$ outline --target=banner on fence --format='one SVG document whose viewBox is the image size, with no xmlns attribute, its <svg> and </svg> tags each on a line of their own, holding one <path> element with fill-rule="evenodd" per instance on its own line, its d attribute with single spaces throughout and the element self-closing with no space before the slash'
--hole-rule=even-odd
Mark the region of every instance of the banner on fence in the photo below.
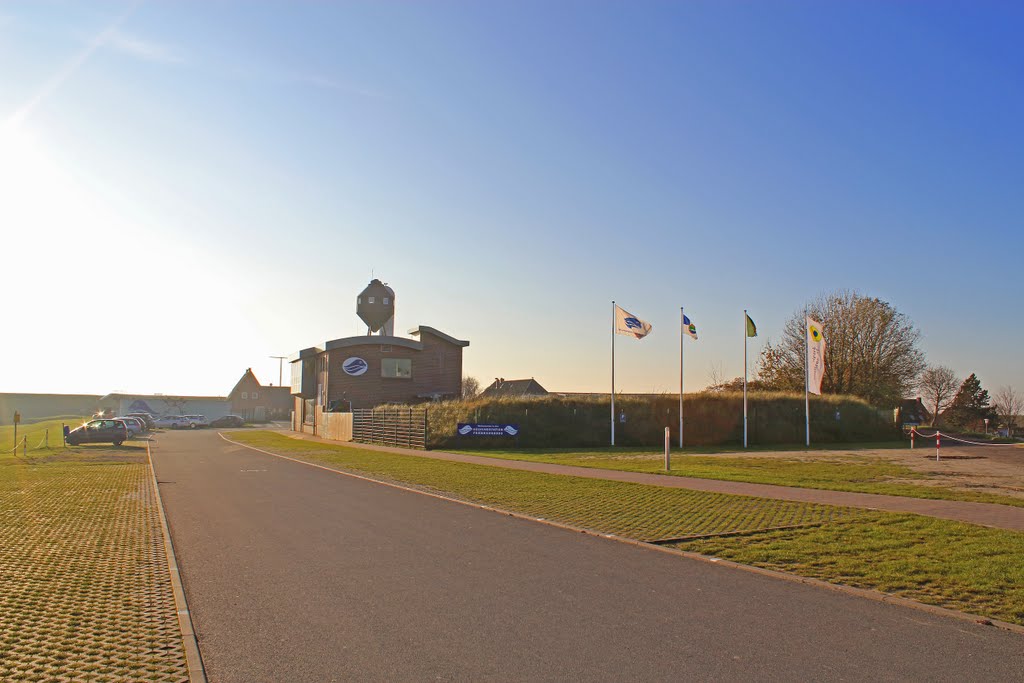
<svg viewBox="0 0 1024 683">
<path fill-rule="evenodd" d="M 514 424 L 488 424 L 466 423 L 458 423 L 457 428 L 457 433 L 461 436 L 517 436 L 519 432 L 519 426 Z"/>
</svg>

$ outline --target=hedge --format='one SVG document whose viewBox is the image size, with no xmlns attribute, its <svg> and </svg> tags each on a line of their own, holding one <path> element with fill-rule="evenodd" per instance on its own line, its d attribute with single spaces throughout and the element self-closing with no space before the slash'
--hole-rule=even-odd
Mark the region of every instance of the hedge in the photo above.
<svg viewBox="0 0 1024 683">
<path fill-rule="evenodd" d="M 489 448 L 564 448 L 608 446 L 610 434 L 610 406 L 608 397 L 576 397 L 550 395 L 541 397 L 505 398 L 478 398 L 473 400 L 440 402 L 428 405 L 428 448 L 460 447 Z M 897 440 L 900 436 L 890 414 L 878 410 L 859 398 L 847 396 L 812 396 L 810 406 L 812 443 L 829 443 Z M 742 439 L 742 393 L 701 393 L 684 396 L 685 444 L 694 446 L 740 443 Z M 625 422 L 616 421 L 616 446 L 657 446 L 663 443 L 665 426 L 670 426 L 673 444 L 678 443 L 678 395 L 616 396 L 616 414 L 625 413 Z M 748 396 L 748 434 L 751 445 L 803 443 L 805 434 L 803 394 L 764 392 L 751 392 Z M 509 423 L 519 425 L 519 434 L 514 438 L 460 437 L 457 433 L 457 423 Z"/>
</svg>

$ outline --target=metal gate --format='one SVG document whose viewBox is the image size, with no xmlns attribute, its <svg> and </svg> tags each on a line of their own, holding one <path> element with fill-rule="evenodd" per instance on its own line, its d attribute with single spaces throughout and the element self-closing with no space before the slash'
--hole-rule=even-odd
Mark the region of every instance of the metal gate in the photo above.
<svg viewBox="0 0 1024 683">
<path fill-rule="evenodd" d="M 419 449 L 426 450 L 427 411 L 423 409 L 401 408 L 376 408 L 374 409 L 353 409 L 353 441 L 361 443 Z"/>
</svg>

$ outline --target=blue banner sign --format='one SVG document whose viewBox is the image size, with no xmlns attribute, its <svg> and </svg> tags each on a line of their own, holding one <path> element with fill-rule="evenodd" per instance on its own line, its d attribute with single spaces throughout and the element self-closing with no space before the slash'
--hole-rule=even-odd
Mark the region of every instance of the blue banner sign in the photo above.
<svg viewBox="0 0 1024 683">
<path fill-rule="evenodd" d="M 519 431 L 519 426 L 512 424 L 487 424 L 465 423 L 459 423 L 457 426 L 457 433 L 461 436 L 489 436 L 493 437 L 510 436 L 516 436 Z"/>
</svg>

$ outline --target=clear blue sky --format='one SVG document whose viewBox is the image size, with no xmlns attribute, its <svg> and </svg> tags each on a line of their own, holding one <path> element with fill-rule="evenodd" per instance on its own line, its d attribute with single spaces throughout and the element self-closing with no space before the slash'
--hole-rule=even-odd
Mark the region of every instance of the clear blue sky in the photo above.
<svg viewBox="0 0 1024 683">
<path fill-rule="evenodd" d="M 464 369 L 483 380 L 534 376 L 550 390 L 607 391 L 611 299 L 655 325 L 644 342 L 618 338 L 617 387 L 626 391 L 675 391 L 678 383 L 678 308 L 684 304 L 702 339 L 687 346 L 687 387 L 698 390 L 717 365 L 728 378 L 742 373 L 742 309 L 749 309 L 762 334 L 751 345 L 751 359 L 805 301 L 825 291 L 848 287 L 889 301 L 918 325 L 929 361 L 978 374 L 990 391 L 1005 383 L 1024 389 L 1020 357 L 1024 187 L 1024 11 L 1009 2 L 580 2 L 348 3 L 0 3 L 0 227 L 4 236 L 0 289 L 5 295 L 0 391 L 106 391 L 113 389 L 224 394 L 250 365 L 264 382 L 277 380 L 276 355 L 365 331 L 354 314 L 354 298 L 374 273 L 396 289 L 398 330 L 425 323 L 469 341 Z M 97 304 L 118 299 L 125 308 L 113 320 Z"/>
</svg>

